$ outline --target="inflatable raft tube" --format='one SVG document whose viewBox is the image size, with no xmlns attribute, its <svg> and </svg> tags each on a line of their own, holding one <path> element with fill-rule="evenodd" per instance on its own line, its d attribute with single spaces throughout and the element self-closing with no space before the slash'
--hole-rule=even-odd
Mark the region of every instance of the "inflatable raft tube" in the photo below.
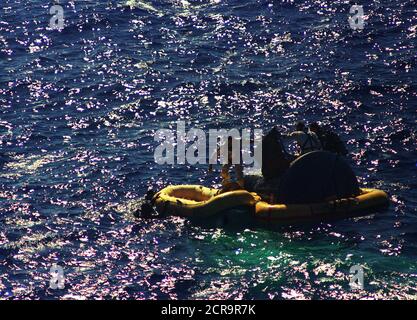
<svg viewBox="0 0 417 320">
<path fill-rule="evenodd" d="M 304 204 L 278 204 L 272 205 L 260 200 L 256 205 L 255 216 L 257 220 L 270 222 L 287 221 L 322 218 L 331 218 L 343 216 L 357 216 L 367 214 L 371 211 L 388 205 L 389 203 L 388 195 L 383 191 L 375 189 L 361 189 L 361 193 L 355 197 L 338 199 L 320 203 Z"/>
<path fill-rule="evenodd" d="M 153 199 L 156 209 L 160 214 L 169 215 L 173 215 L 185 217 L 207 217 L 214 216 L 223 211 L 241 206 L 249 206 L 253 207 L 260 197 L 253 193 L 243 190 L 239 190 L 222 193 L 218 190 L 197 185 L 178 185 L 176 186 L 170 186 L 163 189 L 156 194 Z"/>
</svg>

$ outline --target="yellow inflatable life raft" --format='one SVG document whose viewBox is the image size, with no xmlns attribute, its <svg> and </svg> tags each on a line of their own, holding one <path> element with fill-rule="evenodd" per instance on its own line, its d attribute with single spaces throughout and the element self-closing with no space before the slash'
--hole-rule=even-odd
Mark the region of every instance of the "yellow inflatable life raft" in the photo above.
<svg viewBox="0 0 417 320">
<path fill-rule="evenodd" d="M 161 213 L 186 217 L 206 217 L 213 216 L 225 210 L 240 206 L 249 206 L 253 207 L 257 201 L 260 201 L 260 197 L 253 193 L 243 190 L 239 190 L 222 193 L 218 190 L 197 185 L 179 185 L 177 186 L 170 186 L 163 189 L 156 194 L 153 199 L 157 211 Z"/>
<path fill-rule="evenodd" d="M 330 218 L 340 216 L 354 216 L 367 211 L 385 206 L 389 203 L 388 195 L 383 191 L 375 189 L 361 189 L 361 194 L 355 197 L 335 200 L 321 203 L 303 204 L 276 204 L 272 205 L 262 201 L 257 202 L 256 205 L 255 216 L 257 220 L 262 220 L 267 222 L 292 220 L 299 220 L 317 218 Z"/>
<path fill-rule="evenodd" d="M 264 201 L 255 193 L 251 193 L 244 190 L 239 190 L 221 193 L 220 190 L 197 185 L 180 185 L 166 187 L 153 196 L 153 201 L 158 212 L 165 215 L 173 215 L 185 217 L 196 217 L 203 218 L 217 215 L 221 212 L 230 209 L 241 206 L 245 206 L 255 208 L 254 218 L 258 221 L 263 222 L 298 221 L 321 218 L 332 218 L 344 216 L 357 216 L 363 213 L 386 206 L 389 202 L 388 195 L 383 191 L 375 189 L 361 189 L 361 194 L 355 197 L 332 200 L 320 203 L 302 204 L 270 204 Z"/>
</svg>

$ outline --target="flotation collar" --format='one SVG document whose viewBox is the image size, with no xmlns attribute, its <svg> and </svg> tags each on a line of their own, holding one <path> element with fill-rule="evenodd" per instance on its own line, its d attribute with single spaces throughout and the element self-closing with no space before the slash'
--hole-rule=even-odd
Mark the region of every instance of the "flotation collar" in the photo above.
<svg viewBox="0 0 417 320">
<path fill-rule="evenodd" d="M 165 187 L 155 195 L 152 200 L 158 212 L 164 215 L 174 215 L 186 217 L 198 217 L 202 218 L 207 217 L 214 216 L 226 210 L 241 206 L 251 207 L 255 207 L 255 212 L 254 219 L 263 222 L 300 221 L 308 219 L 319 219 L 367 215 L 374 209 L 378 209 L 389 204 L 389 199 L 387 194 L 383 191 L 375 189 L 361 189 L 361 193 L 355 197 L 337 199 L 319 203 L 303 204 L 270 204 L 261 200 L 261 197 L 256 194 L 243 190 L 239 190 L 222 193 L 218 190 L 197 185 L 180 185 Z"/>
<path fill-rule="evenodd" d="M 388 195 L 383 191 L 375 189 L 361 189 L 361 194 L 355 197 L 338 199 L 320 203 L 304 204 L 300 205 L 294 204 L 269 204 L 263 201 L 256 202 L 255 216 L 256 220 L 271 222 L 287 221 L 289 220 L 293 221 L 300 220 L 322 218 L 331 218 L 343 216 L 357 216 L 363 214 L 367 214 L 373 209 L 377 209 L 388 205 L 389 203 Z"/>
</svg>

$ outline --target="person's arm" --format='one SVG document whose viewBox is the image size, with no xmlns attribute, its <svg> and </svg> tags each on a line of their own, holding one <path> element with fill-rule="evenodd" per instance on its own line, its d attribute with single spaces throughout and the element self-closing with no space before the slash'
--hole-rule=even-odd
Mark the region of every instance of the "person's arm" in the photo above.
<svg viewBox="0 0 417 320">
<path fill-rule="evenodd" d="M 286 135 L 284 135 L 284 137 L 287 142 L 294 141 L 298 142 L 300 140 L 300 136 L 304 134 L 304 132 L 297 131 L 293 131 L 295 132 L 292 132 Z"/>
<path fill-rule="evenodd" d="M 293 134 L 296 132 L 290 132 L 292 133 L 285 134 L 285 133 L 281 135 L 281 138 L 282 140 L 287 142 L 293 140 Z"/>
</svg>

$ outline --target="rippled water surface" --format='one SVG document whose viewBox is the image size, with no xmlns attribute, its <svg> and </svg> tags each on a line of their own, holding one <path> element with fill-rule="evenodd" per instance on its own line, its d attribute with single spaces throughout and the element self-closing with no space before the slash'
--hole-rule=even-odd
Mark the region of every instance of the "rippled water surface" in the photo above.
<svg viewBox="0 0 417 320">
<path fill-rule="evenodd" d="M 415 1 L 363 1 L 366 17 L 364 31 L 353 31 L 347 22 L 350 1 L 301 0 L 297 1 L 188 0 L 110 1 L 63 0 L 65 27 L 61 32 L 48 28 L 50 1 L 2 0 L 0 18 L 0 298 L 83 298 L 154 299 L 243 298 L 247 299 L 388 298 L 417 299 L 417 257 L 416 44 L 417 22 Z M 180 218 L 144 221 L 133 217 L 134 202 L 151 186 L 159 188 L 168 184 L 193 183 L 212 185 L 219 182 L 217 175 L 206 176 L 206 166 L 157 166 L 153 160 L 155 129 L 174 128 L 178 119 L 189 121 L 190 126 L 201 128 L 269 128 L 275 124 L 287 129 L 298 119 L 328 121 L 348 143 L 352 156 L 350 161 L 363 186 L 382 188 L 390 194 L 391 205 L 388 210 L 362 218 L 279 227 L 276 231 L 253 228 L 203 228 Z M 66 285 L 64 290 L 49 290 L 49 269 L 54 262 L 64 267 Z M 349 268 L 357 263 L 365 268 L 365 289 L 353 292 L 349 286 Z"/>
</svg>

